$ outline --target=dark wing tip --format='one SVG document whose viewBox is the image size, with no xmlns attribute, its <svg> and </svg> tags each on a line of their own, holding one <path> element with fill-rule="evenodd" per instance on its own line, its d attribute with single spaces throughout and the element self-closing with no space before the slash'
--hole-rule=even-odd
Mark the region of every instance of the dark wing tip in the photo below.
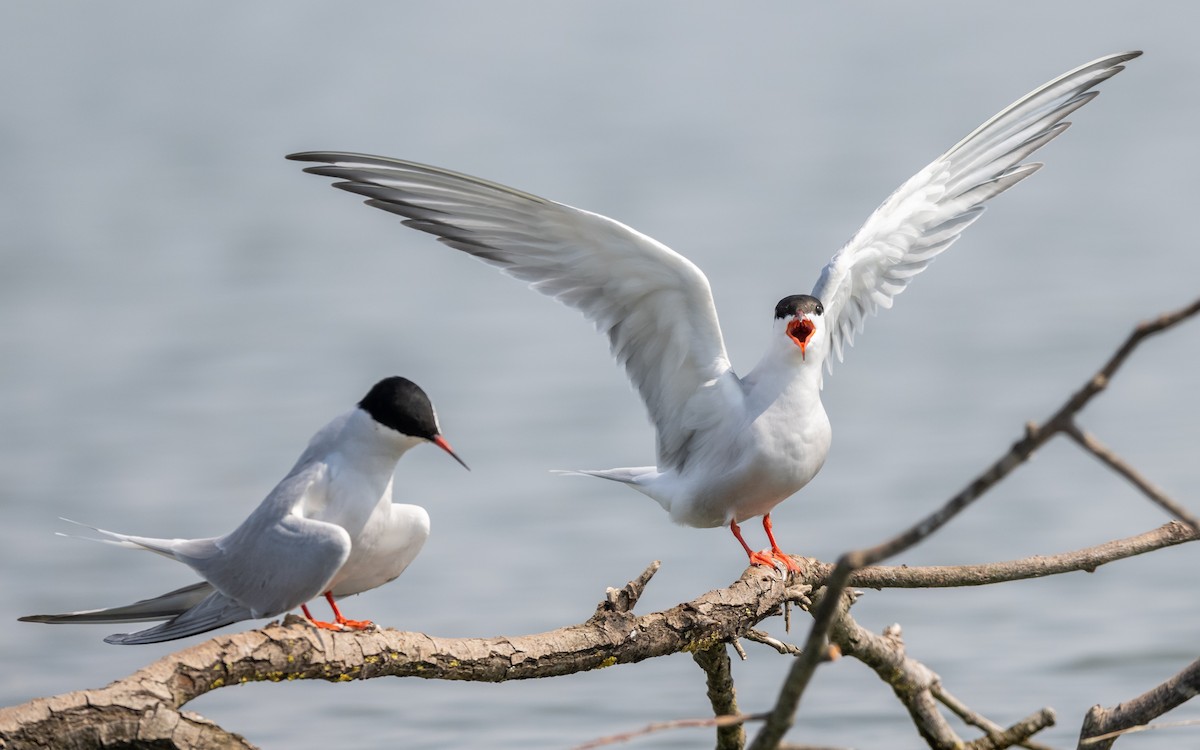
<svg viewBox="0 0 1200 750">
<path fill-rule="evenodd" d="M 284 157 L 291 161 L 314 162 L 330 162 L 337 161 L 344 157 L 353 156 L 353 154 L 338 152 L 305 151 L 288 154 Z"/>
</svg>

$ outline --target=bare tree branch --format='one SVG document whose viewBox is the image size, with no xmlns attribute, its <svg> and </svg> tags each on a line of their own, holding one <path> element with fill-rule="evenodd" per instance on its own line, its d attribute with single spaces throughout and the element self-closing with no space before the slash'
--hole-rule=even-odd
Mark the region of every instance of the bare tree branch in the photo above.
<svg viewBox="0 0 1200 750">
<path fill-rule="evenodd" d="M 1113 708 L 1106 709 L 1096 705 L 1090 709 L 1084 720 L 1078 745 L 1079 750 L 1109 750 L 1121 731 L 1149 723 L 1153 719 L 1166 713 L 1200 693 L 1200 660 L 1197 660 L 1165 682 L 1142 694 Z"/>
<path fill-rule="evenodd" d="M 854 571 L 849 585 L 875 589 L 898 588 L 937 588 L 987 585 L 1080 571 L 1091 572 L 1108 563 L 1160 549 L 1200 539 L 1200 535 L 1178 522 L 1173 521 L 1149 532 L 1083 549 L 1049 556 L 1035 556 L 1011 561 L 959 566 L 874 566 Z M 818 584 L 832 572 L 832 567 L 813 561 L 810 573 Z"/>
<path fill-rule="evenodd" d="M 935 513 L 881 545 L 844 554 L 835 566 L 807 559 L 804 572 L 782 579 L 761 568 L 749 568 L 734 584 L 664 611 L 638 616 L 631 611 L 657 569 L 657 562 L 621 589 L 610 589 L 588 621 L 542 634 L 515 637 L 444 639 L 392 630 L 334 634 L 319 633 L 294 616 L 260 630 L 215 638 L 164 658 L 109 686 L 46 698 L 0 710 L 0 748 L 67 746 L 83 748 L 134 744 L 167 748 L 251 748 L 247 741 L 179 708 L 197 696 L 232 683 L 301 679 L 343 681 L 393 675 L 494 682 L 569 674 L 681 652 L 693 652 L 714 686 L 728 677 L 729 661 L 723 645 L 745 636 L 778 648 L 783 645 L 750 629 L 792 601 L 808 605 L 808 594 L 817 586 L 813 625 L 769 715 L 724 715 L 700 722 L 705 726 L 739 724 L 749 718 L 767 719 L 750 747 L 773 750 L 792 724 L 799 701 L 816 666 L 839 652 L 857 657 L 889 682 L 932 747 L 998 748 L 1028 742 L 1028 736 L 1053 722 L 1053 714 L 1045 710 L 1005 730 L 947 697 L 933 672 L 905 655 L 898 630 L 878 637 L 857 626 L 848 611 L 854 597 L 847 585 L 883 588 L 978 585 L 1082 570 L 1200 537 L 1196 529 L 1172 522 L 1152 532 L 1071 553 L 977 566 L 914 568 L 869 567 L 925 539 L 990 489 L 1058 432 L 1064 432 L 1142 488 L 1153 487 L 1074 424 L 1074 416 L 1102 389 L 1141 341 L 1200 312 L 1200 301 L 1139 326 L 1108 362 L 1041 427 L 1031 423 L 1010 450 Z M 1176 706 L 1200 690 L 1199 661 L 1159 687 L 1115 709 L 1092 709 L 1080 740 L 1139 724 Z M 937 697 L 988 735 L 964 746 L 937 710 Z M 731 683 L 715 691 L 714 712 L 736 713 Z M 1175 504 L 1163 506 L 1189 524 L 1196 519 Z"/>
<path fill-rule="evenodd" d="M 682 651 L 703 652 L 742 636 L 774 646 L 773 639 L 751 631 L 754 625 L 777 612 L 782 603 L 810 589 L 796 577 L 785 581 L 760 568 L 749 568 L 735 584 L 667 610 L 638 617 L 622 609 L 632 606 L 657 568 L 656 562 L 624 588 L 611 590 L 588 622 L 546 633 L 512 638 L 443 639 L 391 630 L 340 634 L 317 633 L 296 616 L 261 630 L 220 637 L 173 654 L 106 688 L 67 694 L 0 710 L 0 739 L 13 747 L 36 746 L 32 737 L 77 738 L 81 747 L 99 747 L 90 741 L 101 724 L 107 737 L 156 736 L 146 722 L 204 722 L 186 713 L 174 718 L 180 706 L 210 690 L 239 682 L 308 679 L 343 681 L 391 675 L 483 681 L 498 681 L 572 673 Z M 1105 563 L 1199 538 L 1174 521 L 1152 532 L 1064 555 L 961 568 L 865 568 L 854 573 L 855 586 L 977 585 L 1077 570 L 1092 570 Z M 180 747 L 251 747 L 245 741 L 205 722 Z M 818 587 L 828 579 L 833 566 L 806 558 L 804 575 Z M 830 659 L 829 648 L 820 647 L 819 658 Z M 164 713 L 153 717 L 151 706 Z"/>
<path fill-rule="evenodd" d="M 942 684 L 938 683 L 932 686 L 932 693 L 935 698 L 953 712 L 963 721 L 984 731 L 989 739 L 996 740 L 1004 740 L 1007 730 L 969 708 L 946 690 Z M 1012 743 L 1032 750 L 1053 750 L 1048 746 L 1027 739 L 1023 741 Z M 1053 714 L 1049 716 L 1051 725 L 1053 722 Z M 1045 727 L 1039 727 L 1037 731 Z"/>
<path fill-rule="evenodd" d="M 1200 531 L 1200 520 L 1181 505 L 1168 496 L 1165 492 L 1146 479 L 1093 436 L 1071 423 L 1064 428 L 1064 432 L 1085 450 L 1091 453 L 1107 466 L 1127 479 L 1151 500 L 1194 530 Z"/>
<path fill-rule="evenodd" d="M 24 748 L 104 748 L 136 746 L 206 750 L 256 750 L 255 746 L 239 735 L 227 731 L 208 720 L 191 712 L 174 710 L 165 705 L 151 688 L 141 694 L 131 693 L 121 700 L 107 701 L 105 696 L 97 694 L 92 704 L 79 705 L 70 694 L 24 704 L 4 711 L 11 712 L 0 729 L 0 747 L 13 750 Z"/>
<path fill-rule="evenodd" d="M 29 737 L 75 738 L 86 748 L 100 725 L 108 737 L 155 737 L 146 722 L 203 722 L 185 713 L 175 718 L 178 707 L 209 690 L 240 682 L 302 678 L 341 681 L 389 675 L 493 681 L 570 673 L 682 651 L 704 652 L 739 636 L 750 637 L 749 627 L 774 613 L 800 589 L 796 580 L 784 581 L 759 568 L 749 568 L 739 582 L 663 612 L 639 616 L 610 610 L 632 606 L 637 596 L 622 596 L 626 589 L 639 594 L 658 566 L 652 565 L 628 587 L 607 597 L 588 622 L 539 635 L 490 639 L 437 639 L 419 634 L 390 631 L 337 634 L 316 633 L 296 617 L 261 630 L 220 637 L 175 654 L 105 688 L 44 699 L 0 711 L 0 738 L 17 748 Z M 913 578 L 959 579 L 959 585 L 998 581 L 1094 567 L 1120 558 L 1195 539 L 1196 535 L 1174 522 L 1150 533 L 1064 556 L 1076 558 L 1049 571 L 1042 557 L 997 565 L 1007 568 L 1026 568 L 1024 573 L 989 574 L 984 582 L 972 571 L 956 577 L 952 570 L 914 568 L 898 585 L 913 585 Z M 246 742 L 204 722 L 179 747 L 251 747 Z M 834 638 L 844 651 L 862 659 L 867 652 L 861 645 L 875 638 L 862 636 L 843 611 L 842 630 L 857 635 L 853 640 Z M 899 569 L 865 568 L 855 585 L 894 585 Z M 827 577 L 829 566 L 806 560 L 807 572 L 817 584 Z M 184 730 L 171 728 L 177 737 Z"/>
<path fill-rule="evenodd" d="M 1154 319 L 1140 323 L 1100 370 L 1080 388 L 1047 423 L 1046 430 L 1052 426 L 1055 432 L 1063 428 L 1074 414 L 1078 413 L 1093 397 L 1106 388 L 1117 371 L 1134 351 L 1145 339 L 1168 330 L 1200 312 L 1200 298 L 1188 305 L 1160 315 Z"/>
<path fill-rule="evenodd" d="M 736 583 L 664 611 L 640 616 L 619 609 L 632 602 L 653 573 L 656 563 L 625 589 L 632 595 L 607 597 L 587 622 L 540 634 L 514 637 L 445 639 L 391 630 L 331 634 L 309 628 L 301 617 L 289 616 L 281 625 L 215 638 L 171 655 L 103 688 L 70 693 L 0 710 L 0 744 L 36 746 L 34 738 L 60 738 L 56 744 L 69 744 L 78 738 L 80 747 L 89 747 L 87 736 L 64 732 L 79 732 L 98 720 L 115 725 L 114 736 L 137 737 L 142 716 L 154 705 L 174 712 L 189 701 L 214 689 L 243 682 L 318 679 L 337 682 L 386 676 L 401 676 L 494 682 L 570 674 L 674 653 L 700 651 L 737 637 L 746 629 L 774 614 L 796 589 L 764 568 L 748 568 Z M 131 717 L 121 722 L 116 718 L 123 713 Z"/>
<path fill-rule="evenodd" d="M 830 638 L 846 655 L 856 658 L 875 671 L 893 690 L 897 697 L 909 712 L 920 734 L 932 748 L 959 748 L 964 741 L 957 736 L 939 712 L 931 689 L 941 681 L 938 675 L 924 665 L 908 657 L 905 651 L 899 625 L 892 625 L 881 635 L 876 635 L 859 626 L 849 615 L 847 607 L 840 610 L 830 632 Z"/>
<path fill-rule="evenodd" d="M 1166 722 L 1138 725 L 1081 740 L 1080 744 L 1086 747 L 1090 747 L 1102 740 L 1110 740 L 1129 734 L 1158 730 L 1200 726 L 1200 720 L 1184 720 L 1173 722 Z"/>
<path fill-rule="evenodd" d="M 825 641 L 837 618 L 842 594 L 854 572 L 900 552 L 920 542 L 952 519 L 1025 458 L 1014 459 L 1015 449 L 991 467 L 979 478 L 935 512 L 907 530 L 877 546 L 844 554 L 825 580 L 826 588 L 814 613 L 815 621 L 800 655 L 790 669 L 776 703 L 763 727 L 750 745 L 750 750 L 770 750 L 779 745 L 784 734 L 792 727 L 800 699 L 823 655 Z"/>
<path fill-rule="evenodd" d="M 802 650 L 795 645 L 783 642 L 761 631 L 754 629 L 750 629 L 745 632 L 743 637 L 748 640 L 756 642 L 769 646 L 774 649 L 780 654 L 797 656 L 801 654 Z"/>
<path fill-rule="evenodd" d="M 717 717 L 739 714 L 730 661 L 725 644 L 721 643 L 708 649 L 695 651 L 692 655 L 696 662 L 706 673 L 707 694 Z M 716 750 L 742 750 L 745 744 L 745 732 L 741 722 L 734 724 L 717 726 Z"/>
<path fill-rule="evenodd" d="M 1033 743 L 1027 742 L 1028 738 L 1037 732 L 1054 725 L 1056 717 L 1053 710 L 1046 708 L 997 733 L 989 732 L 987 736 L 966 744 L 962 750 L 999 750 L 1019 745 L 1030 747 L 1044 747 Z"/>
</svg>

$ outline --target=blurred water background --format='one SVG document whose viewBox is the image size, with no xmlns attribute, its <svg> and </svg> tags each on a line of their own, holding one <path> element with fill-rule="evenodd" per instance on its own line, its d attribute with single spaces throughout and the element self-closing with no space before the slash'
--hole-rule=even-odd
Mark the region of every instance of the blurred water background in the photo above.
<svg viewBox="0 0 1200 750">
<path fill-rule="evenodd" d="M 586 619 L 602 596 L 659 558 L 664 563 L 638 610 L 668 607 L 735 580 L 746 560 L 727 531 L 675 528 L 653 502 L 609 483 L 551 476 L 547 468 L 639 465 L 651 459 L 654 441 L 637 398 L 583 318 L 335 191 L 281 157 L 301 149 L 360 150 L 443 165 L 616 217 L 682 251 L 710 275 L 734 365 L 747 372 L 764 346 L 774 301 L 810 289 L 822 264 L 894 187 L 994 112 L 1042 82 L 1103 54 L 1139 47 L 1148 52 L 1073 118 L 1077 125 L 1038 155 L 1049 167 L 1005 196 L 868 331 L 825 385 L 835 447 L 819 478 L 773 514 L 785 548 L 825 559 L 887 537 L 943 502 L 1096 370 L 1136 321 L 1195 298 L 1200 268 L 1193 232 L 1200 122 L 1200 6 L 1071 1 L 1051 4 L 856 3 L 132 3 L 6 3 L 0 11 L 0 209 L 5 234 L 0 253 L 0 705 L 107 683 L 197 639 L 134 649 L 102 644 L 107 628 L 16 624 L 17 615 L 123 603 L 190 582 L 190 571 L 155 557 L 56 536 L 59 516 L 130 533 L 163 536 L 219 535 L 238 523 L 285 472 L 312 432 L 387 374 L 406 374 L 431 393 L 447 436 L 474 471 L 467 473 L 433 449 L 403 459 L 396 494 L 429 508 L 435 530 L 423 554 L 401 580 L 345 603 L 347 615 L 447 637 L 541 632 Z M 1078 575 L 969 590 L 868 592 L 854 612 L 873 631 L 899 621 L 910 650 L 968 704 L 1004 725 L 1049 704 L 1061 721 L 1044 740 L 1071 747 L 1087 707 L 1123 701 L 1166 678 L 1197 656 L 1196 548 L 1184 546 Z M 243 686 L 214 692 L 188 706 L 265 747 L 563 747 L 660 720 L 709 714 L 701 671 L 683 655 L 571 677 L 498 685 L 407 680 Z M 1165 517 L 1092 459 L 1060 440 L 936 537 L 895 561 L 917 565 L 986 562 L 1084 547 L 1157 527 Z M 1200 326 L 1194 323 L 1142 349 L 1081 422 L 1196 511 Z M 922 747 L 890 689 L 855 661 L 822 667 L 790 738 L 866 749 Z M 734 665 L 743 710 L 769 707 L 789 662 L 750 643 L 750 661 Z M 1200 744 L 1196 729 L 1144 734 L 1121 744 L 1156 749 Z M 633 747 L 709 747 L 709 729 L 646 738 Z"/>
</svg>

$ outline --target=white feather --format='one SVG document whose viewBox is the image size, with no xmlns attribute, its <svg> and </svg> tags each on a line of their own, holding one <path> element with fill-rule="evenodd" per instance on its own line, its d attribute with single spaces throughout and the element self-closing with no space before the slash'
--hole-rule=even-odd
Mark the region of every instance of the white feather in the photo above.
<svg viewBox="0 0 1200 750">
<path fill-rule="evenodd" d="M 764 514 L 810 481 L 824 463 L 832 434 L 820 398 L 822 364 L 841 357 L 871 313 L 891 307 L 897 295 L 982 214 L 983 203 L 1035 172 L 1041 165 L 1022 161 L 1065 130 L 1064 118 L 1096 96 L 1091 90 L 1141 53 L 1134 52 L 1101 58 L 1042 86 L 989 120 L 896 190 L 825 267 L 812 293 L 824 306 L 801 296 L 786 298 L 769 347 L 756 367 L 742 379 L 735 374 L 728 359 L 707 279 L 690 261 L 660 243 L 615 220 L 474 177 L 414 162 L 346 152 L 306 152 L 288 158 L 321 164 L 305 171 L 334 178 L 336 187 L 367 197 L 367 204 L 402 216 L 407 226 L 435 235 L 442 243 L 475 256 L 580 311 L 608 336 L 613 353 L 635 385 L 657 430 L 657 466 L 580 471 L 626 484 L 658 501 L 675 521 L 694 526 L 717 526 Z M 814 330 L 803 349 L 793 337 L 788 324 Z"/>
</svg>

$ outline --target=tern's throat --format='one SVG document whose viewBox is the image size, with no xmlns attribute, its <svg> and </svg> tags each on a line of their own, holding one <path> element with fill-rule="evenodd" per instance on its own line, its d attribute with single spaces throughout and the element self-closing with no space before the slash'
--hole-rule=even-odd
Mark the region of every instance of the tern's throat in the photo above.
<svg viewBox="0 0 1200 750">
<path fill-rule="evenodd" d="M 780 401 L 790 405 L 787 409 L 800 408 L 808 401 L 819 402 L 824 346 L 810 346 L 804 355 L 787 335 L 777 335 L 755 368 L 742 381 L 746 391 L 748 404 L 753 411 L 761 411 L 781 406 Z"/>
</svg>

